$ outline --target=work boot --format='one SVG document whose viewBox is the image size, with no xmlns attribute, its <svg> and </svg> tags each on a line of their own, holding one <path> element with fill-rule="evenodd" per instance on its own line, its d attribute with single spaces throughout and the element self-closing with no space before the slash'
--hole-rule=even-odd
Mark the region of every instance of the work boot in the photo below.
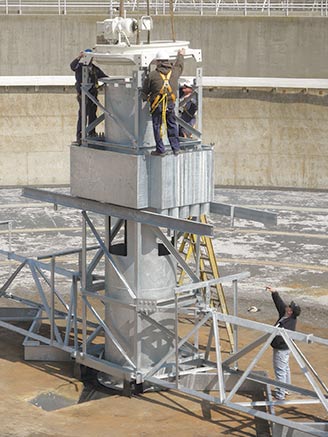
<svg viewBox="0 0 328 437">
<path fill-rule="evenodd" d="M 158 156 L 163 157 L 167 155 L 167 153 L 165 152 L 160 152 L 156 150 L 154 151 L 152 151 L 151 154 L 153 156 Z"/>
</svg>

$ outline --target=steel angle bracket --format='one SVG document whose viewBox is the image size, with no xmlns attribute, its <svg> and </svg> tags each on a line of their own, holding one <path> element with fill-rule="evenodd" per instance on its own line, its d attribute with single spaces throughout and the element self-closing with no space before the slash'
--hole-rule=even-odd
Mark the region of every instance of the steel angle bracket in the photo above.
<svg viewBox="0 0 328 437">
<path fill-rule="evenodd" d="M 140 210 L 112 204 L 100 202 L 79 197 L 76 197 L 51 191 L 37 189 L 28 187 L 24 187 L 22 191 L 22 195 L 29 198 L 77 209 L 85 211 L 91 211 L 101 215 L 117 217 L 118 218 L 158 227 L 166 228 L 198 235 L 213 237 L 213 226 L 194 221 L 176 218 L 159 214 L 146 210 Z"/>
<path fill-rule="evenodd" d="M 244 219 L 252 221 L 260 222 L 268 226 L 277 226 L 277 214 L 265 211 L 262 211 L 250 208 L 242 207 L 228 204 L 212 202 L 210 204 L 210 213 L 227 216 L 231 217 L 231 219 L 237 218 Z"/>
</svg>

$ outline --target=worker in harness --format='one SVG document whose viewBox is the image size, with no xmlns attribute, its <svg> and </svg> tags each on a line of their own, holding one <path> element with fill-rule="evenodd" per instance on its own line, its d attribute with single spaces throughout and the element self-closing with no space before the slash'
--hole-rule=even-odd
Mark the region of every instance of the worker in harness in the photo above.
<svg viewBox="0 0 328 437">
<path fill-rule="evenodd" d="M 156 69 L 150 72 L 144 81 L 141 93 L 143 100 L 148 100 L 150 104 L 150 109 L 152 117 L 153 129 L 156 146 L 156 150 L 150 153 L 153 155 L 162 157 L 166 155 L 165 148 L 163 141 L 163 136 L 166 128 L 169 142 L 174 155 L 180 154 L 180 146 L 178 136 L 178 129 L 175 112 L 175 103 L 178 90 L 178 80 L 183 70 L 185 49 L 180 49 L 174 63 L 170 62 L 168 53 L 164 50 L 160 50 L 156 55 L 155 59 L 156 63 Z"/>
</svg>

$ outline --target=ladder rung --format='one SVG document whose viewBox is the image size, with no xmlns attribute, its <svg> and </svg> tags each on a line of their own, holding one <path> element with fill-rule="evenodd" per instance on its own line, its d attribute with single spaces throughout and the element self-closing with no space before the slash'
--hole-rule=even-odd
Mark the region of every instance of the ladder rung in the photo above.
<svg viewBox="0 0 328 437">
<path fill-rule="evenodd" d="M 213 273 L 212 270 L 200 270 L 200 273 L 205 273 L 207 275 L 212 275 L 213 277 Z M 216 287 L 212 285 L 211 287 Z"/>
</svg>

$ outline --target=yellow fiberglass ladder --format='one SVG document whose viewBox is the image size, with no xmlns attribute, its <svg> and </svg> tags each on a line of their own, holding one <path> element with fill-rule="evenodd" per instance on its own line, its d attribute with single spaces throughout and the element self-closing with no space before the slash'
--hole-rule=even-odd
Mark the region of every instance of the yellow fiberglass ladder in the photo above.
<svg viewBox="0 0 328 437">
<path fill-rule="evenodd" d="M 211 279 L 220 277 L 218 266 L 213 246 L 212 239 L 206 236 L 200 236 L 199 247 L 199 276 L 201 281 L 206 281 Z M 185 260 L 187 263 L 193 260 L 197 263 L 197 236 L 194 234 L 184 233 L 179 248 L 179 252 L 183 255 Z M 212 306 L 218 309 L 225 314 L 229 314 L 222 284 L 219 283 L 211 286 L 211 295 L 210 302 Z M 225 326 L 227 333 L 229 343 L 232 351 L 234 350 L 234 341 L 233 330 L 231 324 L 227 322 Z M 182 285 L 185 275 L 185 271 L 182 269 L 179 276 L 178 284 Z M 199 220 L 203 223 L 207 223 L 206 215 L 201 215 Z"/>
</svg>

